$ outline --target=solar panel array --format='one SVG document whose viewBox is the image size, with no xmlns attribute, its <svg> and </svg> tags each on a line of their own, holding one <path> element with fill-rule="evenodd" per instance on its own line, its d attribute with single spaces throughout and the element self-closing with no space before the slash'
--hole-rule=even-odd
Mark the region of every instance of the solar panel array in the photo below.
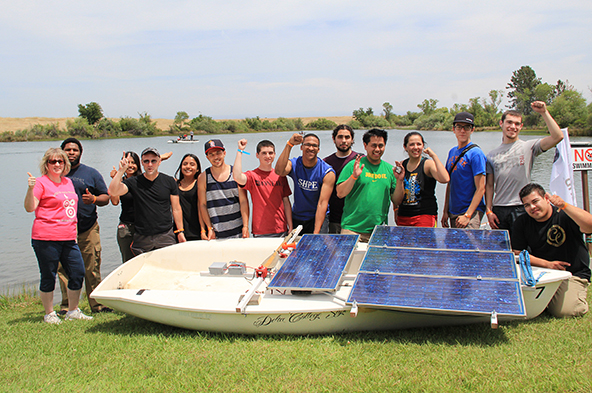
<svg viewBox="0 0 592 393">
<path fill-rule="evenodd" d="M 494 311 L 501 315 L 525 316 L 525 309 L 515 259 L 510 247 L 509 237 L 506 231 L 466 230 L 435 228 L 377 226 L 371 238 L 367 252 L 347 302 L 376 307 L 406 310 L 422 310 L 456 314 L 488 314 Z"/>
<path fill-rule="evenodd" d="M 273 289 L 314 290 L 331 291 L 336 289 L 358 240 L 359 235 L 311 235 L 307 234 L 302 237 L 293 251 L 273 278 L 268 287 Z"/>
</svg>

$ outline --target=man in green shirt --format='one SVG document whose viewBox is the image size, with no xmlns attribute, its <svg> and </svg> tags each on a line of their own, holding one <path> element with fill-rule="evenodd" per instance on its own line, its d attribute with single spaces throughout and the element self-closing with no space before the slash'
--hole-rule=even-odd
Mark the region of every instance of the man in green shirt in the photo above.
<svg viewBox="0 0 592 393">
<path fill-rule="evenodd" d="M 390 203 L 393 199 L 396 183 L 393 166 L 380 159 L 384 153 L 387 140 L 387 131 L 375 128 L 366 132 L 363 137 L 363 142 L 367 155 L 363 157 L 358 156 L 355 161 L 350 161 L 343 169 L 337 182 L 337 196 L 345 199 L 341 225 L 343 234 L 360 234 L 361 241 L 368 242 L 375 225 L 387 224 Z"/>
</svg>

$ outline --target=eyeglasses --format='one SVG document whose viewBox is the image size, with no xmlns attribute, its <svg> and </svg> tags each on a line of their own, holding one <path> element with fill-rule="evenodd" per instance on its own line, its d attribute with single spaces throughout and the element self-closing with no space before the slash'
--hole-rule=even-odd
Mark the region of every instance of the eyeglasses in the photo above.
<svg viewBox="0 0 592 393">
<path fill-rule="evenodd" d="M 315 148 L 319 148 L 319 145 L 317 144 L 306 143 L 302 145 L 305 147 Z"/>
<path fill-rule="evenodd" d="M 471 131 L 472 127 L 471 125 L 464 125 L 464 126 L 456 124 L 455 126 L 454 124 L 454 128 L 459 131 L 463 130 L 466 131 Z"/>
<path fill-rule="evenodd" d="M 152 163 L 150 164 L 155 164 L 159 161 L 157 159 L 147 160 L 149 159 L 146 159 L 142 160 L 143 164 L 147 164 L 145 165 Z"/>
<path fill-rule="evenodd" d="M 60 159 L 52 159 L 48 160 L 48 163 L 52 165 L 56 165 L 57 164 L 62 165 L 64 164 L 64 160 Z"/>
</svg>

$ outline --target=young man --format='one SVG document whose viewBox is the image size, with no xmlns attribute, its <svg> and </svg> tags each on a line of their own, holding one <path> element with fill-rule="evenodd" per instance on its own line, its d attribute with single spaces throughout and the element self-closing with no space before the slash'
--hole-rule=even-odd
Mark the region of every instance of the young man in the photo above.
<svg viewBox="0 0 592 393">
<path fill-rule="evenodd" d="M 518 197 L 519 191 L 524 185 L 530 183 L 531 171 L 535 157 L 555 146 L 563 139 L 563 135 L 559 127 L 548 111 L 544 102 L 536 101 L 531 104 L 533 110 L 541 115 L 546 124 L 550 135 L 544 138 L 525 141 L 519 140 L 519 134 L 523 126 L 521 114 L 515 111 L 505 111 L 499 124 L 502 130 L 502 144 L 487 154 L 486 204 L 487 208 L 487 218 L 492 229 L 505 229 L 511 231 L 514 222 L 519 215 L 524 214 L 524 208 Z"/>
<path fill-rule="evenodd" d="M 300 234 L 312 233 L 319 234 L 325 218 L 329 199 L 335 183 L 335 173 L 332 167 L 317 157 L 320 146 L 320 139 L 314 134 L 308 134 L 303 136 L 296 132 L 288 141 L 277 162 L 275 172 L 280 176 L 290 176 L 294 182 L 294 202 L 292 213 L 294 226 L 302 225 L 303 229 Z M 291 148 L 301 143 L 302 156 L 289 159 Z"/>
<path fill-rule="evenodd" d="M 106 206 L 109 202 L 109 197 L 104 179 L 97 170 L 81 163 L 82 146 L 79 140 L 75 138 L 68 138 L 62 142 L 61 147 L 66 153 L 71 165 L 71 170 L 66 176 L 71 179 L 78 197 L 77 229 L 78 233 L 77 240 L 85 265 L 85 290 L 92 312 L 109 312 L 113 309 L 104 307 L 95 300 L 88 297 L 101 281 L 100 269 L 101 265 L 101 252 L 100 231 L 97 219 L 97 206 Z M 61 264 L 58 273 L 62 295 L 61 309 L 60 314 L 64 313 L 68 310 L 67 287 L 68 280 Z"/>
<path fill-rule="evenodd" d="M 332 138 L 337 150 L 337 151 L 324 159 L 324 161 L 331 165 L 335 171 L 337 180 L 343 168 L 347 163 L 355 159 L 358 153 L 352 150 L 352 146 L 354 143 L 354 131 L 349 125 L 341 124 L 333 130 Z M 336 189 L 334 189 L 329 200 L 328 227 L 328 233 L 337 234 L 341 233 L 341 220 L 343 212 L 344 203 L 344 199 L 337 197 Z"/>
<path fill-rule="evenodd" d="M 239 188 L 233 177 L 232 167 L 225 163 L 226 152 L 223 143 L 218 139 L 210 139 L 205 144 L 205 151 L 206 157 L 212 165 L 198 176 L 198 199 L 200 214 L 207 229 L 202 228 L 201 234 L 202 240 L 207 240 L 227 238 L 249 238 L 249 209 L 246 191 Z"/>
<path fill-rule="evenodd" d="M 184 234 L 182 211 L 179 200 L 177 185 L 174 178 L 158 171 L 161 161 L 161 156 L 156 148 L 148 147 L 141 154 L 141 162 L 144 169 L 142 175 L 129 177 L 122 181 L 122 177 L 129 166 L 129 159 L 125 157 L 120 161 L 119 168 L 109 186 L 109 193 L 113 196 L 119 196 L 131 193 L 134 203 L 134 217 L 135 231 L 131 248 L 132 252 L 136 255 L 175 244 L 177 240 L 181 243 L 186 241 Z M 174 221 L 176 230 L 172 229 Z"/>
<path fill-rule="evenodd" d="M 591 275 L 590 266 L 590 259 L 586 245 L 583 239 L 583 233 L 592 233 L 592 215 L 581 209 L 566 203 L 557 195 L 549 195 L 539 184 L 531 183 L 520 190 L 519 196 L 527 213 L 518 217 L 514 223 L 513 234 L 511 238 L 512 248 L 515 254 L 519 254 L 523 250 L 529 250 L 531 265 L 560 270 L 566 270 L 572 273 L 572 277 L 562 283 L 549 304 L 548 309 L 554 316 L 559 317 L 584 315 L 588 310 L 586 298 Z"/>
<path fill-rule="evenodd" d="M 252 226 L 253 237 L 284 237 L 292 228 L 292 216 L 289 198 L 291 191 L 286 178 L 278 176 L 275 172 L 272 165 L 276 155 L 274 144 L 268 140 L 264 140 L 258 143 L 256 156 L 259 161 L 259 167 L 252 171 L 242 172 L 242 156 L 247 145 L 247 139 L 241 139 L 238 143 L 238 150 L 233 168 L 233 177 L 239 186 L 250 192 L 253 207 Z"/>
<path fill-rule="evenodd" d="M 341 225 L 341 234 L 360 234 L 361 241 L 368 242 L 375 225 L 387 224 L 390 201 L 393 200 L 396 183 L 393 166 L 382 160 L 387 140 L 387 131 L 378 129 L 372 129 L 363 134 L 363 142 L 367 155 L 364 157 L 358 156 L 354 161 L 350 161 L 343 169 L 337 183 L 337 196 L 345 199 Z"/>
<path fill-rule="evenodd" d="M 459 144 L 450 150 L 446 164 L 446 168 L 450 175 L 450 181 L 447 186 L 444 209 L 441 220 L 443 227 L 479 229 L 485 208 L 483 197 L 485 190 L 486 157 L 480 148 L 471 142 L 471 136 L 474 131 L 474 116 L 467 112 L 460 112 L 455 117 L 453 124 L 453 130 Z"/>
</svg>

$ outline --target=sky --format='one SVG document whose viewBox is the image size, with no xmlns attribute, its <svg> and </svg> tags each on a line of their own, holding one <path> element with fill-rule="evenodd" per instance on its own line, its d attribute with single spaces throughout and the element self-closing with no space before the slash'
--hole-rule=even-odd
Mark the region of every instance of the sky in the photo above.
<svg viewBox="0 0 592 393">
<path fill-rule="evenodd" d="M 98 101 L 107 117 L 135 117 L 144 112 L 155 118 L 174 118 L 178 111 L 186 111 L 192 119 L 201 114 L 218 119 L 240 119 L 246 117 L 348 116 L 356 109 L 372 107 L 377 115 L 388 101 L 397 115 L 418 110 L 417 105 L 427 98 L 438 99 L 438 107 L 467 103 L 471 97 L 487 97 L 490 90 L 505 90 L 513 72 L 525 64 L 531 66 L 543 81 L 554 85 L 558 79 L 567 80 L 592 103 L 592 1 L 410 1 L 248 1 L 150 1 L 33 1 L 19 2 L 0 0 L 0 117 L 77 117 L 78 105 Z"/>
</svg>

